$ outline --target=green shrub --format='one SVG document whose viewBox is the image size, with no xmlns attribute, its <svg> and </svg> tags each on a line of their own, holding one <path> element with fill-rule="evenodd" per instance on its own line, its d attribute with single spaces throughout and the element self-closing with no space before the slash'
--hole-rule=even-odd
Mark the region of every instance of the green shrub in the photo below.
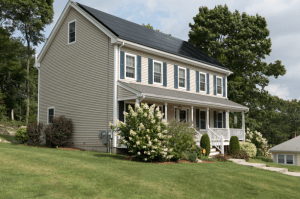
<svg viewBox="0 0 300 199">
<path fill-rule="evenodd" d="M 26 127 L 22 127 L 18 129 L 16 133 L 16 140 L 21 141 L 19 142 L 23 144 L 27 142 L 29 138 L 28 134 L 27 129 Z"/>
<path fill-rule="evenodd" d="M 242 150 L 246 152 L 250 158 L 255 158 L 256 156 L 257 150 L 255 145 L 251 143 L 247 142 L 241 142 L 240 145 L 240 150 Z"/>
<path fill-rule="evenodd" d="M 263 156 L 263 154 L 264 154 L 262 149 L 258 148 L 257 147 L 257 152 L 256 156 Z"/>
<path fill-rule="evenodd" d="M 240 147 L 239 140 L 237 136 L 232 136 L 230 139 L 230 152 L 231 154 L 236 153 L 240 151 Z"/>
<path fill-rule="evenodd" d="M 195 151 L 199 150 L 196 145 L 194 138 L 195 138 L 195 133 L 194 129 L 190 127 L 191 125 L 190 123 L 186 123 L 182 122 L 178 123 L 179 122 L 172 121 L 173 122 L 170 122 L 167 131 L 168 129 L 168 134 L 170 137 L 168 141 L 168 147 L 173 148 L 174 153 L 176 153 L 179 155 L 176 155 L 172 158 L 175 159 L 175 157 L 179 157 L 179 159 L 181 158 L 186 151 L 198 153 Z"/>
<path fill-rule="evenodd" d="M 184 158 L 189 161 L 194 162 L 196 163 L 197 161 L 197 154 L 195 153 L 189 152 L 187 152 L 182 155 L 185 156 Z"/>
<path fill-rule="evenodd" d="M 265 162 L 274 162 L 273 159 L 267 157 L 261 156 L 257 156 L 256 159 L 259 159 Z"/>
<path fill-rule="evenodd" d="M 34 123 L 29 124 L 27 128 L 27 130 L 29 138 L 30 143 L 36 146 L 37 145 L 41 143 L 42 141 L 41 134 L 42 136 L 43 128 L 43 124 L 41 121 L 38 125 L 37 122 L 32 122 Z"/>
<path fill-rule="evenodd" d="M 200 147 L 196 145 L 195 145 L 193 146 L 192 146 L 190 150 L 189 151 L 189 152 L 196 153 L 199 160 L 201 158 L 202 154 L 203 148 Z"/>
<path fill-rule="evenodd" d="M 116 126 L 110 123 L 110 127 L 115 131 L 118 131 L 121 138 L 119 143 L 125 144 L 132 155 L 135 155 L 135 159 L 141 161 L 157 161 L 159 162 L 172 159 L 173 158 L 178 157 L 178 154 L 174 152 L 172 146 L 167 145 L 171 136 L 168 131 L 168 123 L 163 119 L 162 121 L 163 114 L 159 110 L 159 108 L 155 108 L 155 104 L 150 107 L 146 104 L 142 103 L 140 107 L 136 104 L 134 109 L 129 105 L 129 112 L 123 112 L 126 119 L 126 123 L 119 121 L 116 122 Z"/>
<path fill-rule="evenodd" d="M 73 128 L 71 119 L 68 119 L 63 116 L 59 116 L 61 117 L 54 117 L 52 120 L 52 124 L 50 124 L 46 127 L 45 131 L 46 137 L 46 141 L 48 144 L 50 146 L 54 148 L 57 146 L 60 147 L 69 145 L 71 142 L 71 136 L 73 132 Z"/>
<path fill-rule="evenodd" d="M 207 157 L 209 156 L 201 156 L 201 158 L 199 159 L 206 161 L 214 161 L 214 159 L 212 158 Z"/>
<path fill-rule="evenodd" d="M 200 145 L 202 148 L 206 150 L 206 154 L 204 155 L 209 156 L 211 147 L 210 144 L 210 140 L 208 135 L 206 134 L 204 134 L 201 138 Z"/>
<path fill-rule="evenodd" d="M 244 160 L 249 161 L 249 157 L 250 158 L 248 154 L 247 155 L 246 151 L 242 150 L 238 151 L 234 151 L 231 155 L 232 158 L 237 159 L 246 159 Z"/>
</svg>

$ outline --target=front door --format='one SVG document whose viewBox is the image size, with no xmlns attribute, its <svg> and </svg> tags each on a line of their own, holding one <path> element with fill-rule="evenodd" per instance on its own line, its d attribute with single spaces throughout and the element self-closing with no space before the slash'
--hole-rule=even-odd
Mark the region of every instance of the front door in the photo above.
<svg viewBox="0 0 300 199">
<path fill-rule="evenodd" d="M 180 115 L 179 120 L 180 118 L 180 122 L 186 122 L 186 110 L 180 110 L 179 115 Z"/>
</svg>

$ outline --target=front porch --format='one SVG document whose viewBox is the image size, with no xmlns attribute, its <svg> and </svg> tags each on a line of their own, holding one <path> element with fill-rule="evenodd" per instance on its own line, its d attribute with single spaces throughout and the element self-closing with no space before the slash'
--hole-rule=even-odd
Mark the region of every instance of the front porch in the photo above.
<svg viewBox="0 0 300 199">
<path fill-rule="evenodd" d="M 135 84 L 122 84 L 118 85 L 127 90 L 120 89 L 118 92 L 118 100 L 119 120 L 124 121 L 123 111 L 128 112 L 129 105 L 134 106 L 142 103 L 146 103 L 149 105 L 155 104 L 164 115 L 164 119 L 169 122 L 173 121 L 180 122 L 189 122 L 194 129 L 197 135 L 196 138 L 196 144 L 200 147 L 200 140 L 203 134 L 208 134 L 211 142 L 211 146 L 216 148 L 224 155 L 224 146 L 229 145 L 229 141 L 232 136 L 237 136 L 240 141 L 245 141 L 245 119 L 244 115 L 245 111 L 248 111 L 248 108 L 221 97 L 213 97 L 200 94 L 193 94 L 185 92 L 164 89 L 141 85 Z M 229 121 L 230 113 L 237 113 L 241 114 L 240 128 L 230 128 Z M 135 95 L 130 96 L 126 91 L 129 91 Z M 179 97 L 175 96 L 182 95 Z"/>
</svg>

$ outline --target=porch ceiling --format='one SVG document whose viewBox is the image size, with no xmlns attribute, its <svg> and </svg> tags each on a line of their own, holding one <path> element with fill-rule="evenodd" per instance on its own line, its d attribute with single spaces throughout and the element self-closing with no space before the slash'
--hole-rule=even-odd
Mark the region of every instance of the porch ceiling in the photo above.
<svg viewBox="0 0 300 199">
<path fill-rule="evenodd" d="M 179 103 L 196 106 L 203 106 L 211 108 L 220 108 L 235 112 L 249 111 L 249 108 L 229 100 L 222 98 L 214 97 L 206 95 L 189 93 L 189 92 L 173 90 L 144 85 L 134 83 L 120 82 L 119 80 L 118 84 L 123 87 L 131 91 L 135 91 L 139 93 L 147 99 L 152 100 L 158 100 L 171 103 Z"/>
</svg>

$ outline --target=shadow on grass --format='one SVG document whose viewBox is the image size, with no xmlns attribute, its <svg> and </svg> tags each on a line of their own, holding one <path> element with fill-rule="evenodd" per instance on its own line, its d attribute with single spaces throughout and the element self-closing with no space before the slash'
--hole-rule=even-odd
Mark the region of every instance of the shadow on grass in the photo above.
<svg viewBox="0 0 300 199">
<path fill-rule="evenodd" d="M 3 139 L 10 142 L 15 141 L 15 138 L 17 137 L 9 135 L 0 134 L 0 139 Z"/>
<path fill-rule="evenodd" d="M 119 155 L 106 153 L 100 153 L 92 155 L 97 157 L 104 158 L 112 158 L 116 159 L 123 160 L 124 156 L 123 155 Z"/>
</svg>

